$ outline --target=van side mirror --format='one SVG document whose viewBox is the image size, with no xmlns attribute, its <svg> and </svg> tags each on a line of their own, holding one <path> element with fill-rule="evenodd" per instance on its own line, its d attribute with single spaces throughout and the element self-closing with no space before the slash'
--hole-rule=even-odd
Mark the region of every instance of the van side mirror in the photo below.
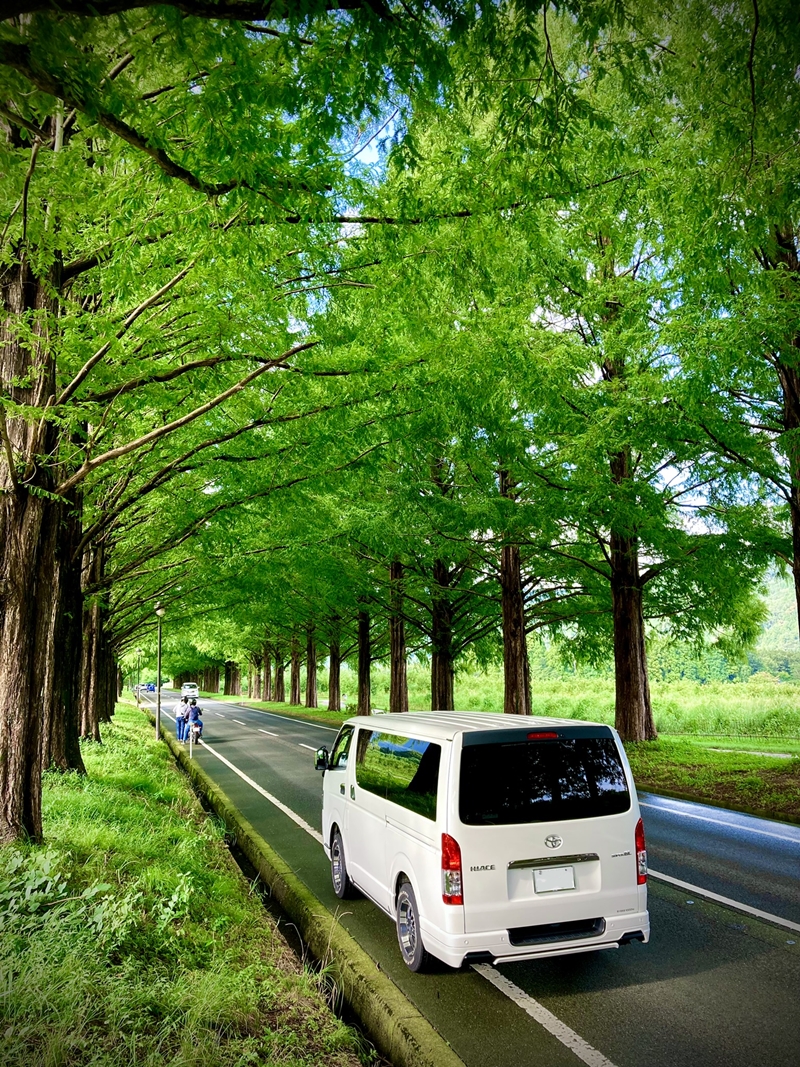
<svg viewBox="0 0 800 1067">
<path fill-rule="evenodd" d="M 323 746 L 316 751 L 315 756 L 315 769 L 318 770 L 324 771 L 328 769 L 328 764 L 329 754 L 327 748 Z"/>
</svg>

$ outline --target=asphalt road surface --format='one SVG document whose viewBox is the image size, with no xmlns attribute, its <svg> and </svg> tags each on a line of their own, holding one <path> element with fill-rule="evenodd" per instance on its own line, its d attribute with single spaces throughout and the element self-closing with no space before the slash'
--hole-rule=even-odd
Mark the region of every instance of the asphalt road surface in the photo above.
<svg viewBox="0 0 800 1067">
<path fill-rule="evenodd" d="M 223 702 L 203 700 L 205 733 L 195 758 L 279 854 L 444 1036 L 469 1067 L 701 1067 L 797 1067 L 800 1062 L 800 827 L 645 794 L 641 798 L 651 871 L 649 897 L 652 931 L 649 945 L 499 966 L 482 965 L 455 971 L 443 965 L 421 976 L 409 973 L 400 959 L 393 922 L 365 898 L 340 903 L 332 892 L 328 863 L 321 845 L 321 776 L 313 769 L 313 752 L 321 744 L 332 745 L 335 729 Z M 172 728 L 170 696 L 161 701 L 165 727 Z"/>
</svg>

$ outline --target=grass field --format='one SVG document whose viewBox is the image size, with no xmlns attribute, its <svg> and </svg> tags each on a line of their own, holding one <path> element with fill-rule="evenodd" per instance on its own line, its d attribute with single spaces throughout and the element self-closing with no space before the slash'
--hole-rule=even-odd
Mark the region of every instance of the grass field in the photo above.
<svg viewBox="0 0 800 1067">
<path fill-rule="evenodd" d="M 800 739 L 800 683 L 776 680 L 771 676 L 754 675 L 744 681 L 701 683 L 686 681 L 665 683 L 653 682 L 652 689 L 654 716 L 659 734 Z M 584 719 L 612 724 L 614 720 L 614 685 L 612 677 L 587 674 L 566 675 L 560 678 L 532 678 L 533 713 L 538 715 Z M 503 684 L 501 671 L 456 675 L 455 703 L 456 709 L 502 712 Z M 429 675 L 425 668 L 413 665 L 409 670 L 409 702 L 411 710 L 430 709 Z M 343 671 L 342 688 L 349 711 L 330 717 L 323 706 L 327 696 L 327 675 L 320 672 L 320 708 L 313 714 L 339 722 L 354 713 L 356 688 L 351 672 Z M 388 670 L 374 667 L 372 674 L 372 706 L 384 710 L 388 707 Z M 287 704 L 261 703 L 257 706 L 286 711 Z M 292 713 L 303 714 L 303 709 L 293 708 Z"/>
<path fill-rule="evenodd" d="M 3 1067 L 158 1067 L 244 1067 L 248 1064 L 279 1067 L 353 1067 L 374 1060 L 361 1038 L 329 1011 L 320 981 L 301 966 L 228 852 L 220 825 L 204 813 L 164 745 L 156 745 L 148 720 L 134 709 L 119 704 L 113 723 L 103 728 L 104 743 L 83 745 L 88 776 L 46 774 L 44 786 L 45 846 L 15 846 L 0 850 L 0 1025 Z"/>
<path fill-rule="evenodd" d="M 755 675 L 745 681 L 708 683 L 684 682 L 654 684 L 652 694 L 655 720 L 660 736 L 656 743 L 627 746 L 638 787 L 646 790 L 677 793 L 708 803 L 720 804 L 777 818 L 800 820 L 800 684 Z M 611 678 L 573 675 L 560 678 L 534 678 L 532 686 L 534 714 L 614 723 L 614 690 Z M 502 711 L 502 677 L 497 673 L 463 675 L 456 678 L 455 703 L 460 710 Z M 335 725 L 353 714 L 355 708 L 332 714 L 323 706 L 317 709 L 261 702 L 251 706 Z M 409 701 L 413 711 L 430 708 L 427 671 L 414 667 L 409 672 Z M 377 669 L 373 673 L 373 707 L 385 709 L 388 704 L 388 676 Z M 771 752 L 792 758 L 775 758 Z"/>
</svg>

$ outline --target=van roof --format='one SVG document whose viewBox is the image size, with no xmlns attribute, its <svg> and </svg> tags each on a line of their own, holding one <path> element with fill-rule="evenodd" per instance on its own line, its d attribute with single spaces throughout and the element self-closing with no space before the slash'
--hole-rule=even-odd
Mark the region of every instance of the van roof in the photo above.
<svg viewBox="0 0 800 1067">
<path fill-rule="evenodd" d="M 593 721 L 537 716 L 529 716 L 482 712 L 432 711 L 431 712 L 381 713 L 350 718 L 347 722 L 354 725 L 369 725 L 373 728 L 404 735 L 420 733 L 432 738 L 451 739 L 457 733 L 464 732 L 506 730 L 517 728 L 531 730 L 570 726 L 608 726 Z"/>
</svg>

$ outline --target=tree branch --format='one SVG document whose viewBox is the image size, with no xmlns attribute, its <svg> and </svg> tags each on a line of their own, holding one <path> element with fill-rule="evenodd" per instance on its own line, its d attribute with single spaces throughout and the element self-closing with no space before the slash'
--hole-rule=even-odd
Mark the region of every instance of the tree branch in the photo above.
<svg viewBox="0 0 800 1067">
<path fill-rule="evenodd" d="M 260 366 L 227 390 L 182 417 L 152 431 L 133 441 L 120 446 L 90 460 L 86 460 L 76 472 L 59 485 L 56 491 L 59 495 L 63 495 L 76 485 L 83 481 L 91 471 L 104 464 L 138 449 L 188 424 L 244 389 L 252 382 L 272 368 L 277 361 L 269 361 Z M 296 346 L 277 359 L 284 360 L 302 351 L 307 350 L 317 345 L 320 341 L 311 341 Z"/>
<path fill-rule="evenodd" d="M 182 280 L 196 264 L 195 260 L 144 301 L 127 316 L 122 325 L 115 335 L 115 340 L 119 340 L 142 314 L 151 307 Z M 113 341 L 109 341 L 98 349 L 61 393 L 57 403 L 61 405 L 71 398 L 75 392 L 96 365 L 101 361 L 111 348 Z"/>
</svg>

